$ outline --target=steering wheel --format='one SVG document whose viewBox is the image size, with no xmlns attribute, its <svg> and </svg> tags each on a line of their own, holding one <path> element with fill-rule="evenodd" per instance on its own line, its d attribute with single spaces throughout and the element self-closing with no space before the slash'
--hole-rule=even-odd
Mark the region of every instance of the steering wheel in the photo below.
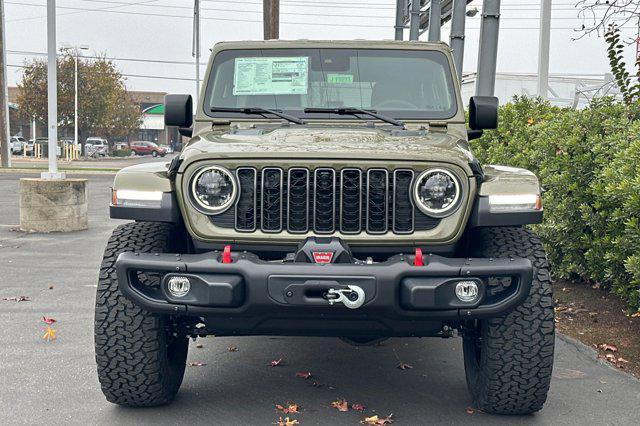
<svg viewBox="0 0 640 426">
<path fill-rule="evenodd" d="M 392 99 L 390 100 L 385 100 L 371 106 L 374 108 L 381 109 L 396 109 L 419 109 L 416 105 L 408 101 L 399 99 L 397 100 Z"/>
</svg>

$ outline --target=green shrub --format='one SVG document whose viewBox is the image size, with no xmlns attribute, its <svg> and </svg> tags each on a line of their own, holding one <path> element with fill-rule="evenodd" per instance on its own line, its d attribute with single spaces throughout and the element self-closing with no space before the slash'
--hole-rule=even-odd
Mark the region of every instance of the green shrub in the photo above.
<svg viewBox="0 0 640 426">
<path fill-rule="evenodd" d="M 608 98 L 593 101 L 589 108 L 580 111 L 556 107 L 540 100 L 519 97 L 501 108 L 499 128 L 472 142 L 475 153 L 483 163 L 509 165 L 529 169 L 538 175 L 544 190 L 545 220 L 536 230 L 544 240 L 555 275 L 564 278 L 578 277 L 607 286 L 637 306 L 639 301 L 637 288 L 640 283 L 640 258 L 634 256 L 640 241 L 638 226 L 639 207 L 636 193 L 635 206 L 630 193 L 617 194 L 611 185 L 634 191 L 631 169 L 635 166 L 637 187 L 639 158 L 631 161 L 633 145 L 640 136 L 638 109 L 618 103 Z M 630 281 L 635 274 L 635 285 Z"/>
<path fill-rule="evenodd" d="M 112 156 L 117 157 L 126 157 L 131 156 L 132 152 L 132 150 L 128 148 L 125 148 L 121 149 L 117 149 L 113 151 Z"/>
</svg>

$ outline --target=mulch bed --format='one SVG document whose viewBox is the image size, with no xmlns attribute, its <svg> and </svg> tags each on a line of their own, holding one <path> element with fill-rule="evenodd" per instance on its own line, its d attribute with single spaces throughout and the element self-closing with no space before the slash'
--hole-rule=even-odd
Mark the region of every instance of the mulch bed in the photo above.
<svg viewBox="0 0 640 426">
<path fill-rule="evenodd" d="M 562 333 L 574 338 L 597 350 L 600 357 L 618 368 L 640 378 L 640 315 L 632 316 L 626 303 L 618 297 L 600 288 L 583 283 L 567 281 L 559 281 L 554 284 L 554 292 L 557 330 Z"/>
</svg>

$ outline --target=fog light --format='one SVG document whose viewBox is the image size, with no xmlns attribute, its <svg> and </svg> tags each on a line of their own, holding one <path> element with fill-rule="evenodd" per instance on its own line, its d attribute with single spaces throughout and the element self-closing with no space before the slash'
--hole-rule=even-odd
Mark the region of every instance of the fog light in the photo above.
<svg viewBox="0 0 640 426">
<path fill-rule="evenodd" d="M 476 282 L 472 281 L 462 281 L 457 283 L 455 290 L 456 295 L 459 300 L 463 302 L 474 302 L 478 297 L 478 286 Z"/>
<path fill-rule="evenodd" d="M 168 290 L 171 295 L 178 298 L 183 297 L 190 291 L 190 282 L 188 278 L 180 276 L 171 277 L 168 281 Z"/>
</svg>

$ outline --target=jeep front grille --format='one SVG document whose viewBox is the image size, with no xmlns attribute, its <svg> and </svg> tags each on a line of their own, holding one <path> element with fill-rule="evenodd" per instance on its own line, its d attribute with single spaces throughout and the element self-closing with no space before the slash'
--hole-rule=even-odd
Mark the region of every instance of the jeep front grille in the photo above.
<svg viewBox="0 0 640 426">
<path fill-rule="evenodd" d="M 286 170 L 275 167 L 265 167 L 258 169 L 251 167 L 240 167 L 235 170 L 239 187 L 239 194 L 235 206 L 224 213 L 210 218 L 215 225 L 226 228 L 233 227 L 240 232 L 250 232 L 258 230 L 269 233 L 279 232 L 329 234 L 340 232 L 344 234 L 358 234 L 364 232 L 371 234 L 383 234 L 389 232 L 405 234 L 436 228 L 440 220 L 425 215 L 414 207 L 411 197 L 411 188 L 415 173 L 410 169 L 394 169 L 372 168 L 364 170 L 350 167 L 339 169 L 323 167 L 312 169 L 301 167 L 292 167 Z"/>
</svg>

